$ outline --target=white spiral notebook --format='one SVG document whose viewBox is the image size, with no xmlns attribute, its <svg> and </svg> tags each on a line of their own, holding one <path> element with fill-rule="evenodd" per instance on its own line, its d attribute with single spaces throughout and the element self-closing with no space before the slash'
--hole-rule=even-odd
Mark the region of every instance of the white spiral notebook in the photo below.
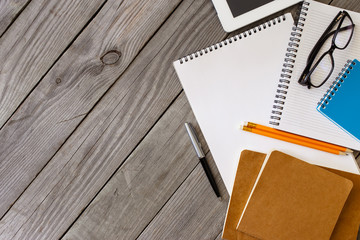
<svg viewBox="0 0 360 240">
<path fill-rule="evenodd" d="M 174 66 L 198 122 L 226 186 L 227 190 L 231 193 L 237 165 L 240 154 L 243 149 L 247 149 L 266 153 L 274 149 L 279 150 L 311 163 L 354 173 L 359 173 L 358 167 L 352 154 L 347 156 L 339 156 L 285 142 L 242 131 L 238 128 L 242 121 L 250 121 L 265 125 L 272 126 L 269 122 L 276 92 L 278 88 L 280 73 L 282 69 L 286 52 L 294 23 L 291 14 L 287 14 L 241 34 L 180 59 L 174 62 Z M 288 108 L 290 112 L 297 110 Z M 315 105 L 313 110 L 317 113 Z"/>
<path fill-rule="evenodd" d="M 342 9 L 313 1 L 304 1 L 302 9 L 302 13 L 299 21 L 297 30 L 292 33 L 290 43 L 299 45 L 293 45 L 287 49 L 286 58 L 288 64 L 282 70 L 282 76 L 280 79 L 278 91 L 282 91 L 286 94 L 276 93 L 276 95 L 286 97 L 282 105 L 281 98 L 274 98 L 281 101 L 278 104 L 274 103 L 275 108 L 273 111 L 270 122 L 274 124 L 276 128 L 343 146 L 353 149 L 360 150 L 360 142 L 348 134 L 316 110 L 318 103 L 341 71 L 348 59 L 360 58 L 360 14 L 352 11 L 347 11 L 351 17 L 355 25 L 354 34 L 348 47 L 344 50 L 335 49 L 334 53 L 335 67 L 331 77 L 322 87 L 308 89 L 297 82 L 306 64 L 307 58 L 313 47 L 333 19 Z M 330 48 L 332 38 L 330 37 L 327 41 L 321 52 L 324 52 Z M 323 71 L 327 71 L 330 66 L 321 66 Z M 311 77 L 316 79 L 316 73 Z M 280 115 L 275 113 L 282 113 Z"/>
</svg>

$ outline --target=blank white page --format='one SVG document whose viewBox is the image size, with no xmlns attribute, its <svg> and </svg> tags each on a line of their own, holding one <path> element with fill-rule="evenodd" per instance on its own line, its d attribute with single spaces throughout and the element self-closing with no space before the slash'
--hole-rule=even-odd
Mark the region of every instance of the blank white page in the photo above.
<svg viewBox="0 0 360 240">
<path fill-rule="evenodd" d="M 289 143 L 242 131 L 238 128 L 242 121 L 251 121 L 261 124 L 267 124 L 269 117 L 269 109 L 271 108 L 284 57 L 284 53 L 286 49 L 293 22 L 291 14 L 285 14 L 286 21 L 281 16 L 281 21 L 262 30 L 257 29 L 256 33 L 251 29 L 251 36 L 247 31 L 247 37 L 241 34 L 242 39 L 231 39 L 215 45 L 205 50 L 200 51 L 187 57 L 173 63 L 194 113 L 210 149 L 227 189 L 231 193 L 237 165 L 241 151 L 247 149 L 262 152 L 268 152 L 274 149 L 282 151 L 309 162 L 354 173 L 359 173 L 352 155 L 342 157 Z"/>
<path fill-rule="evenodd" d="M 316 110 L 318 103 L 338 75 L 348 59 L 360 58 L 360 14 L 354 12 L 348 11 L 356 26 L 354 32 L 350 45 L 344 50 L 336 49 L 334 53 L 335 67 L 333 74 L 330 78 L 322 87 L 309 89 L 299 84 L 298 80 L 302 72 L 306 65 L 307 58 L 313 47 L 333 19 L 337 14 L 342 9 L 313 1 L 307 1 L 309 4 L 307 14 L 305 17 L 304 26 L 301 38 L 300 46 L 297 53 L 294 71 L 291 78 L 282 116 L 280 122 L 279 129 L 318 139 L 354 149 L 360 150 L 360 143 L 342 130 L 337 126 Z M 330 37 L 321 51 L 329 50 L 332 37 Z M 331 66 L 321 66 L 325 72 Z M 315 74 L 312 79 L 316 80 L 317 76 Z"/>
</svg>

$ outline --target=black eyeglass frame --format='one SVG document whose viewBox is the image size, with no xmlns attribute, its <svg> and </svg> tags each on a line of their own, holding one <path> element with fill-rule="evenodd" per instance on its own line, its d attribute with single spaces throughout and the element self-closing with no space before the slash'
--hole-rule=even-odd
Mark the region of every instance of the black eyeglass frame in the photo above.
<svg viewBox="0 0 360 240">
<path fill-rule="evenodd" d="M 343 50 L 347 48 L 353 36 L 355 25 L 348 12 L 344 10 L 339 12 L 332 21 L 319 39 L 310 53 L 307 60 L 307 64 L 305 68 L 298 81 L 300 85 L 306 86 L 310 89 L 312 87 L 318 88 L 322 86 L 330 77 L 333 72 L 335 65 L 334 56 L 333 58 L 333 53 L 335 49 Z M 314 85 L 311 81 L 311 76 L 312 74 L 323 59 L 328 53 L 331 61 L 331 69 L 329 73 L 325 79 L 318 85 Z M 339 32 L 351 29 L 350 37 L 348 41 L 343 48 L 336 45 L 336 38 Z M 330 49 L 323 53 L 314 65 L 313 64 L 315 59 L 323 45 L 330 36 L 333 36 Z M 348 17 L 351 23 L 349 26 L 341 27 L 346 17 Z M 337 30 L 331 31 L 331 30 L 339 21 L 339 24 L 336 29 Z"/>
</svg>

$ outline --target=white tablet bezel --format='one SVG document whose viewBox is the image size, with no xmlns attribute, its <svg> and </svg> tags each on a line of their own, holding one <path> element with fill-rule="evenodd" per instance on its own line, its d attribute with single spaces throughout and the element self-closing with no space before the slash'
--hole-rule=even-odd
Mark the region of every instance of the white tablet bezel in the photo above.
<svg viewBox="0 0 360 240">
<path fill-rule="evenodd" d="M 277 0 L 268 3 L 258 8 L 252 10 L 234 18 L 231 11 L 229 6 L 226 0 L 212 0 L 216 10 L 221 23 L 223 27 L 226 32 L 230 32 L 247 25 L 260 19 L 270 15 L 293 5 L 302 1 L 303 0 Z"/>
</svg>

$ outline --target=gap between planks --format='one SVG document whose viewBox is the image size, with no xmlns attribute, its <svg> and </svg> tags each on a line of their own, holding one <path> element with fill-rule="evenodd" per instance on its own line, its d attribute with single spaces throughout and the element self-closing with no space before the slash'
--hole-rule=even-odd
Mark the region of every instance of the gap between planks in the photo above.
<svg viewBox="0 0 360 240">
<path fill-rule="evenodd" d="M 146 42 L 163 22 L 175 6 L 158 1 L 158 4 L 165 4 L 157 9 L 149 3 L 141 8 L 134 8 L 135 12 L 142 10 L 143 15 L 136 15 L 136 20 L 131 19 L 132 15 L 128 5 L 124 4 L 118 11 L 129 10 L 128 14 L 120 14 L 112 9 L 113 4 L 110 0 L 107 7 L 110 12 L 109 18 L 102 18 L 108 12 L 101 10 L 102 16 L 96 18 L 84 31 L 54 67 L 50 71 L 24 103 L 18 113 L 14 115 L 15 120 L 8 123 L 0 133 L 3 139 L 8 139 L 1 151 L 11 153 L 2 163 L 1 170 L 6 169 L 3 183 L 17 186 L 9 188 L 9 193 L 0 195 L 8 200 L 2 199 L 1 213 L 14 201 L 41 170 L 73 132 L 85 117 L 79 117 L 72 120 L 60 123 L 63 120 L 69 119 L 79 115 L 78 109 L 82 108 L 80 114 L 92 107 L 109 87 L 127 67 Z M 87 58 L 78 60 L 78 65 L 71 61 L 73 55 L 82 57 L 89 52 L 82 40 L 86 41 L 90 39 L 95 40 L 93 34 L 99 32 L 97 24 L 103 26 L 106 32 L 106 25 L 116 24 L 119 26 L 112 26 L 114 37 L 123 32 L 128 32 L 127 24 L 144 21 L 135 26 L 142 30 L 140 36 L 133 33 L 123 34 L 123 38 L 113 40 L 128 42 L 132 48 L 128 49 L 129 54 L 124 50 L 123 55 L 126 60 L 121 60 L 121 65 L 118 63 L 105 68 L 100 76 L 92 71 L 98 71 L 98 67 L 90 57 L 89 65 L 82 63 Z M 58 74 L 64 75 L 69 73 L 69 67 L 74 70 L 71 81 L 63 77 L 59 85 L 53 83 Z M 79 55 L 78 49 L 86 51 L 83 55 Z M 137 36 L 141 41 L 130 41 Z M 49 94 L 51 99 L 47 99 L 44 93 Z M 26 163 L 21 156 L 27 155 Z M 99 43 L 100 52 L 105 51 Z M 146 26 L 146 19 L 152 23 Z M 5 175 L 12 176 L 9 180 Z M 109 42 L 107 44 L 115 45 L 115 43 Z M 128 3 L 133 6 L 136 2 Z M 37 152 L 29 151 L 34 148 Z M 99 40 L 104 36 L 99 35 Z M 83 89 L 78 85 L 83 84 Z M 114 22 L 110 22 L 111 16 Z M 89 54 L 95 54 L 92 50 Z M 131 81 L 126 83 L 131 85 Z M 23 171 L 27 172 L 24 176 Z"/>
<path fill-rule="evenodd" d="M 101 108 L 108 105 L 106 102 L 106 101 L 110 100 L 110 102 L 115 101 L 113 100 L 118 99 L 119 95 L 119 92 L 113 92 L 117 90 L 116 89 L 112 89 L 112 94 L 114 95 L 109 96 L 105 102 L 104 104 L 104 100 L 102 100 L 103 104 L 99 107 Z M 171 96 L 175 96 L 172 94 L 178 94 L 178 90 L 176 89 L 180 89 L 177 81 L 175 85 L 176 86 L 174 90 L 168 91 L 168 90 L 166 91 L 166 95 L 168 95 L 170 93 Z M 216 29 L 218 29 L 214 32 L 217 33 L 211 37 L 215 38 L 221 33 L 223 37 L 223 33 L 222 33 L 218 24 L 217 22 Z M 195 41 L 196 42 L 188 42 L 188 44 L 192 43 L 195 47 L 197 45 L 201 46 L 204 45 L 200 43 Z M 173 26 L 169 26 L 169 25 L 165 28 L 168 28 L 169 31 L 174 31 Z M 173 77 L 173 70 L 167 73 L 172 79 Z M 118 81 L 117 86 L 121 88 L 119 89 L 123 88 L 122 83 Z M 215 40 L 211 38 L 206 38 L 207 43 L 208 42 L 211 42 Z M 152 54 L 153 49 L 149 49 L 145 50 L 148 52 L 147 54 L 151 53 Z M 158 59 L 164 56 L 159 56 L 157 60 L 157 62 L 161 62 L 162 59 Z M 167 99 L 164 103 L 161 103 L 161 105 L 165 104 L 164 106 L 165 108 L 165 105 L 168 105 Z M 171 53 L 175 55 L 173 55 L 167 56 L 173 59 L 173 56 L 178 54 L 174 53 Z M 166 88 L 168 89 L 172 89 L 174 87 L 171 85 Z M 47 201 L 44 203 L 43 201 L 42 204 L 47 205 L 50 203 Z M 161 36 L 162 37 L 166 36 L 167 34 L 163 32 Z M 14 205 L 18 206 L 19 201 L 20 203 L 22 198 L 20 198 L 20 200 Z M 185 48 L 186 50 L 186 46 L 182 46 L 182 50 L 183 52 Z M 213 19 L 213 15 L 209 15 L 211 16 L 207 16 L 207 18 L 212 17 Z M 157 74 L 155 73 L 154 77 L 157 78 L 158 78 Z M 199 39 L 201 43 L 205 38 L 203 39 Z M 182 41 L 178 39 L 175 41 L 180 42 Z M 87 119 L 85 120 L 89 120 L 84 122 L 87 122 L 92 121 L 88 119 Z M 165 82 L 164 82 L 165 86 L 169 83 Z M 45 190 L 43 186 L 42 186 L 41 190 Z M 52 162 L 57 162 L 57 161 L 53 159 Z M 175 40 L 175 37 L 172 37 L 173 41 Z M 95 119 L 100 117 L 101 116 L 96 116 Z M 67 197 L 67 195 L 65 196 L 62 195 L 63 198 Z M 139 66 L 142 66 L 141 61 Z M 44 238 L 45 237 L 45 233 L 43 233 Z M 170 83 L 175 81 L 171 80 Z M 93 126 L 97 126 L 99 124 L 97 124 Z M 65 154 L 65 152 L 60 153 L 63 154 Z M 145 125 L 146 128 L 149 126 Z M 191 21 L 187 19 L 185 19 L 188 21 Z M 134 74 L 134 70 L 133 73 L 129 73 L 132 74 Z M 171 99 L 172 101 L 172 98 L 169 98 L 169 100 Z M 116 115 L 117 115 L 117 113 L 113 113 Z M 42 176 L 43 174 L 41 173 L 40 175 Z M 164 79 L 160 80 L 163 81 L 164 81 Z M 131 96 L 134 97 L 138 97 L 136 96 Z M 178 21 L 176 19 L 176 18 L 174 20 Z M 159 41 L 157 40 L 155 39 L 155 41 Z M 92 118 L 94 119 L 94 115 Z M 100 131 L 104 131 L 102 130 L 100 129 Z M 77 154 L 77 156 L 81 156 L 79 155 Z M 146 60 L 147 62 L 147 59 L 143 59 Z M 174 91 L 175 89 L 175 92 L 171 92 Z M 155 103 L 152 104 L 156 104 L 156 101 Z M 137 129 L 135 132 L 138 131 Z M 73 136 L 71 137 L 74 137 L 74 133 Z M 48 168 L 49 166 L 45 167 Z M 53 197 L 53 193 L 52 196 L 50 197 Z M 195 35 L 196 34 L 192 35 L 195 36 Z M 138 72 L 135 73 L 138 74 Z M 147 82 L 149 81 L 147 80 L 146 80 Z M 135 91 L 138 92 L 138 90 Z M 109 94 L 108 92 L 107 96 Z M 125 97 L 128 98 L 128 96 Z M 126 115 L 123 116 L 126 117 Z M 151 126 L 151 125 L 152 124 L 148 125 Z M 87 129 L 87 127 L 84 128 Z M 69 151 L 69 149 L 66 150 Z M 62 185 L 58 186 L 61 187 L 61 186 Z M 47 230 L 46 227 L 45 230 Z M 32 231 L 33 233 L 35 232 L 33 231 Z M 65 145 L 68 146 L 70 145 Z M 109 167 L 111 168 L 110 165 Z M 61 183 L 64 184 L 66 183 Z M 45 210 L 47 211 L 46 208 Z M 31 226 L 26 226 L 29 227 Z M 209 6 L 208 4 L 207 6 Z M 177 22 L 176 24 L 178 24 Z M 182 27 L 184 27 L 183 25 Z M 187 25 L 186 27 L 188 27 Z M 166 54 L 164 55 L 166 56 Z M 168 70 L 167 68 L 166 70 Z M 159 81 L 158 79 L 157 81 Z M 161 90 L 160 88 L 159 90 Z M 164 92 L 163 94 L 165 94 Z M 157 112 L 156 114 L 158 114 Z M 104 121 L 103 119 L 102 121 Z M 97 120 L 96 122 L 98 122 Z M 143 131 L 142 129 L 141 131 Z M 82 138 L 81 136 L 80 138 Z M 91 141 L 93 141 L 92 139 Z M 112 164 L 114 164 L 113 162 Z M 17 209 L 19 209 L 18 207 Z M 43 207 L 42 209 L 44 209 Z M 40 216 L 42 216 L 41 214 Z M 30 222 L 32 222 L 31 220 Z M 50 231 L 49 229 L 48 231 Z M 127 72 L 128 74 L 128 71 Z M 160 92 L 161 94 L 161 91 Z M 121 111 L 121 108 L 120 109 Z M 92 137 L 93 139 L 93 136 Z M 65 202 L 65 199 L 64 200 Z"/>
<path fill-rule="evenodd" d="M 4 1 L 0 1 L 0 38 L 2 37 L 5 32 L 9 29 L 12 24 L 30 2 L 32 0 L 2 0 Z"/>
</svg>

